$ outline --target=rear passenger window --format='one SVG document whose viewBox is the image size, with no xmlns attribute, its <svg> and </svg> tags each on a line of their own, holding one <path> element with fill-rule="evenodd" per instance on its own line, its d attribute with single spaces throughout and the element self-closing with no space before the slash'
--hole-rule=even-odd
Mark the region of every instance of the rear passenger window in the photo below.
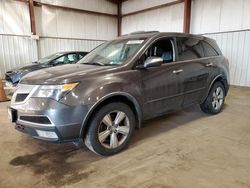
<svg viewBox="0 0 250 188">
<path fill-rule="evenodd" d="M 205 57 L 216 56 L 218 56 L 218 54 L 214 48 L 209 44 L 207 42 L 203 41 L 202 44 L 204 49 L 204 53 Z"/>
<path fill-rule="evenodd" d="M 193 38 L 179 37 L 176 39 L 177 43 L 178 52 L 179 60 L 181 61 L 186 60 L 190 60 L 195 59 L 202 58 L 205 56 L 202 43 L 200 40 Z"/>
</svg>

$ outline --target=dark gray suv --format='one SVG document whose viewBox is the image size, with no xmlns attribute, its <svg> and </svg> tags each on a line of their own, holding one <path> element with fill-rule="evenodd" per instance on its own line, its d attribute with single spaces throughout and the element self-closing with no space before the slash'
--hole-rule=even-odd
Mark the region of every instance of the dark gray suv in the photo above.
<svg viewBox="0 0 250 188">
<path fill-rule="evenodd" d="M 202 110 L 207 113 L 216 114 L 221 111 L 229 86 L 228 61 L 222 54 L 215 41 L 206 37 L 180 33 L 141 32 L 125 35 L 114 40 L 106 42 L 92 51 L 76 64 L 67 65 L 36 71 L 28 74 L 20 81 L 12 99 L 9 114 L 17 129 L 31 135 L 32 137 L 48 141 L 57 142 L 79 141 L 83 139 L 88 148 L 101 155 L 111 155 L 123 150 L 127 146 L 135 128 L 141 126 L 141 122 L 161 115 L 179 110 L 191 105 L 200 104 Z"/>
</svg>

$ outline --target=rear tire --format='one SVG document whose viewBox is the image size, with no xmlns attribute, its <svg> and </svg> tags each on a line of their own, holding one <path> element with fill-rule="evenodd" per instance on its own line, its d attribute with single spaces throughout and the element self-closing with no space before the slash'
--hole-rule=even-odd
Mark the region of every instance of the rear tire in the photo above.
<svg viewBox="0 0 250 188">
<path fill-rule="evenodd" d="M 106 156 L 113 155 L 119 152 L 128 146 L 129 141 L 133 133 L 135 126 L 135 116 L 133 112 L 129 106 L 123 103 L 118 102 L 114 102 L 104 106 L 95 113 L 90 121 L 89 129 L 85 138 L 85 145 L 91 150 L 96 153 L 100 155 Z"/>
<path fill-rule="evenodd" d="M 209 114 L 218 114 L 222 109 L 224 104 L 225 98 L 225 89 L 222 83 L 220 82 L 215 82 L 210 90 L 208 95 L 204 102 L 200 105 L 202 111 Z"/>
</svg>

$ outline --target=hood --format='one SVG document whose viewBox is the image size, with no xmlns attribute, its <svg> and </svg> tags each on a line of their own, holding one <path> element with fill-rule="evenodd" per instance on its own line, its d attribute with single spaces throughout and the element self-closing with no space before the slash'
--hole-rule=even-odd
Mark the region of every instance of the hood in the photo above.
<svg viewBox="0 0 250 188">
<path fill-rule="evenodd" d="M 17 69 L 13 69 L 13 70 L 6 72 L 9 73 L 20 73 L 27 72 L 27 73 L 32 71 L 37 70 L 39 69 L 48 67 L 48 65 L 44 64 L 30 64 L 32 65 L 28 65 Z"/>
<path fill-rule="evenodd" d="M 46 68 L 49 66 L 45 64 L 30 64 L 32 65 L 28 65 L 17 69 L 14 69 L 5 73 L 5 79 L 13 84 L 17 84 L 22 77 L 28 73 L 33 71 L 41 69 Z"/>
<path fill-rule="evenodd" d="M 110 69 L 113 67 L 107 66 L 86 65 L 82 64 L 67 64 L 69 65 L 65 65 L 49 68 L 44 69 L 32 72 L 23 77 L 23 78 L 20 83 L 27 84 L 34 84 L 32 85 L 39 84 L 60 84 L 72 82 L 77 81 L 82 78 L 88 76 L 92 74 L 96 74 L 105 70 Z"/>
</svg>

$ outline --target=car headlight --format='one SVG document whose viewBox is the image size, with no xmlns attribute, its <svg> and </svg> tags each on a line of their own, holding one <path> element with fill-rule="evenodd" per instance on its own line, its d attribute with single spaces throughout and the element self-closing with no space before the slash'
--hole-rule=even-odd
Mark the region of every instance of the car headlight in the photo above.
<svg viewBox="0 0 250 188">
<path fill-rule="evenodd" d="M 57 100 L 59 100 L 76 87 L 79 83 L 78 82 L 76 83 L 72 83 L 60 85 L 44 85 L 40 86 L 37 90 L 33 95 L 33 97 L 46 98 L 51 98 Z"/>
</svg>

